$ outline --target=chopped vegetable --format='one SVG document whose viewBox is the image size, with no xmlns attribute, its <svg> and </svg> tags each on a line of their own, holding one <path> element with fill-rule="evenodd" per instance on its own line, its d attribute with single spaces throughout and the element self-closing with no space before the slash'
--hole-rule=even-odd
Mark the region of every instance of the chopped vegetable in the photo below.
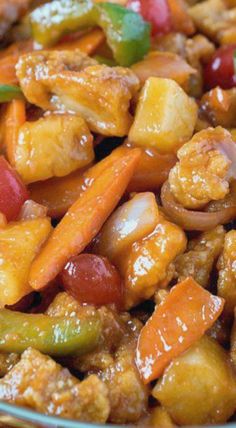
<svg viewBox="0 0 236 428">
<path fill-rule="evenodd" d="M 152 29 L 152 35 L 169 33 L 171 30 L 171 18 L 168 0 L 128 0 L 127 7 L 140 14 L 144 19 L 146 21 L 150 22 Z"/>
<path fill-rule="evenodd" d="M 83 354 L 91 350 L 97 345 L 100 334 L 100 320 L 96 313 L 90 314 L 89 319 L 76 317 L 52 317 L 42 314 L 27 314 L 4 309 L 0 309 L 0 350 L 3 352 L 10 352 L 21 353 L 30 347 L 50 355 L 61 356 L 73 354 Z"/>
<path fill-rule="evenodd" d="M 204 80 L 206 89 L 210 89 L 219 86 L 224 89 L 228 89 L 236 86 L 236 75 L 234 63 L 234 57 L 236 48 L 236 44 L 232 45 L 227 45 L 217 49 L 215 53 L 212 58 L 205 67 L 204 72 Z"/>
<path fill-rule="evenodd" d="M 143 60 L 135 64 L 131 67 L 134 72 L 140 80 L 141 84 L 144 84 L 146 80 L 150 77 L 155 77 L 168 78 L 176 81 L 187 93 L 189 91 L 191 78 L 196 75 L 197 71 L 193 68 L 182 58 L 178 55 L 168 52 L 163 52 L 153 51 L 148 54 Z"/>
<path fill-rule="evenodd" d="M 0 186 L 1 190 L 0 195 L 0 212 L 6 215 L 8 221 L 14 220 L 16 219 L 23 204 L 28 197 L 28 193 L 26 188 L 20 177 L 11 167 L 9 163 L 5 159 L 3 156 L 0 156 Z"/>
<path fill-rule="evenodd" d="M 0 84 L 0 103 L 7 102 L 8 102 L 14 99 L 22 99 L 23 95 L 22 91 L 21 90 L 18 86 L 2 84 Z"/>
<path fill-rule="evenodd" d="M 61 274 L 62 283 L 66 291 L 70 293 L 78 302 L 92 304 L 99 306 L 113 303 L 117 308 L 121 308 L 123 303 L 123 291 L 122 282 L 119 274 L 115 267 L 111 264 L 107 258 L 91 254 L 81 254 L 70 259 L 65 266 Z"/>
<path fill-rule="evenodd" d="M 160 154 L 155 148 L 141 148 L 142 152 L 142 155 L 132 178 L 129 184 L 128 189 L 130 192 L 155 191 L 161 187 L 162 185 L 168 178 L 169 173 L 171 169 L 175 164 L 177 160 L 175 153 L 164 154 Z M 127 147 L 132 147 L 132 145 L 127 141 Z"/>
<path fill-rule="evenodd" d="M 90 0 L 84 0 L 79 3 L 74 0 L 66 0 L 61 1 L 55 0 L 50 4 L 36 8 L 31 14 L 31 20 L 33 35 L 36 41 L 44 46 L 50 46 L 59 40 L 62 35 L 70 31 L 86 28 L 98 25 L 103 29 L 106 35 L 108 43 L 113 52 L 114 58 L 119 65 L 128 66 L 141 59 L 147 53 L 150 46 L 150 35 L 149 26 L 138 14 L 119 5 L 107 3 L 95 4 Z M 57 15 L 56 21 L 52 18 Z"/>
<path fill-rule="evenodd" d="M 202 337 L 206 330 L 210 328 L 222 312 L 224 304 L 224 300 L 219 297 L 213 295 L 201 287 L 192 278 L 188 278 L 172 288 L 170 293 L 162 304 L 157 307 L 154 313 L 143 328 L 140 335 L 136 355 L 136 362 L 140 373 L 145 383 L 157 378 L 163 373 L 163 371 L 173 359 L 189 348 L 195 341 Z"/>
<path fill-rule="evenodd" d="M 18 143 L 19 131 L 24 124 L 26 120 L 26 104 L 24 100 L 13 99 L 7 106 L 4 116 L 4 128 L 3 143 L 8 159 L 13 166 L 14 164 L 15 151 Z"/>
<path fill-rule="evenodd" d="M 162 153 L 170 153 L 176 152 L 178 148 L 192 136 L 197 117 L 197 107 L 195 101 L 188 97 L 179 85 L 171 79 L 167 79 L 150 77 L 146 82 L 142 90 L 136 110 L 134 122 L 129 133 L 129 138 L 130 142 L 142 147 L 148 147 L 155 148 Z"/>
<path fill-rule="evenodd" d="M 47 218 L 39 218 L 31 220 L 19 221 L 14 223 L 10 223 L 0 229 L 0 256 L 1 260 L 0 271 L 0 307 L 4 307 L 6 305 L 13 305 L 32 291 L 28 281 L 29 270 L 33 260 L 48 237 L 52 229 L 50 220 Z"/>
<path fill-rule="evenodd" d="M 168 3 L 170 10 L 172 27 L 175 32 L 179 32 L 183 33 L 187 35 L 192 35 L 195 31 L 195 27 L 192 19 L 188 13 L 187 8 L 183 0 L 168 0 Z"/>
<path fill-rule="evenodd" d="M 55 47 L 56 50 L 72 50 L 79 49 L 84 53 L 88 55 L 89 55 L 93 54 L 100 45 L 101 45 L 105 38 L 105 36 L 101 29 L 95 28 L 90 31 L 84 35 L 80 35 L 77 39 L 70 41 L 59 42 Z"/>
<path fill-rule="evenodd" d="M 188 351 L 174 359 L 172 363 L 168 366 L 163 375 L 158 381 L 153 391 L 153 395 L 167 410 L 175 423 L 181 426 L 188 425 L 193 425 L 197 426 L 202 425 L 225 423 L 235 411 L 236 389 L 236 378 L 227 353 L 216 341 L 204 335 L 200 340 L 190 347 Z"/>
<path fill-rule="evenodd" d="M 117 160 L 115 155 L 114 163 L 97 177 L 90 181 L 91 184 L 72 206 L 62 220 L 54 230 L 46 245 L 32 264 L 29 280 L 31 286 L 35 289 L 40 289 L 46 286 L 58 274 L 69 259 L 73 256 L 83 251 L 98 232 L 119 201 L 126 188 L 135 168 L 140 156 L 140 152 L 138 149 L 130 150 L 121 149 Z M 109 160 L 113 159 L 112 153 Z"/>
<path fill-rule="evenodd" d="M 96 240 L 94 251 L 102 255 L 109 257 L 110 260 L 116 260 L 116 257 L 136 241 L 143 238 L 153 231 L 158 221 L 159 217 L 158 207 L 155 198 L 154 194 L 146 192 L 147 193 L 140 193 L 136 195 L 130 200 L 118 208 L 111 216 L 104 225 Z"/>
<path fill-rule="evenodd" d="M 235 218 L 236 212 L 236 203 L 228 206 L 223 206 L 217 211 L 207 212 L 201 211 L 187 210 L 180 204 L 175 200 L 170 190 L 169 184 L 167 181 L 163 186 L 161 192 L 161 198 L 164 210 L 165 213 L 170 216 L 171 219 L 185 230 L 206 231 L 210 230 L 220 224 L 226 224 Z"/>
</svg>

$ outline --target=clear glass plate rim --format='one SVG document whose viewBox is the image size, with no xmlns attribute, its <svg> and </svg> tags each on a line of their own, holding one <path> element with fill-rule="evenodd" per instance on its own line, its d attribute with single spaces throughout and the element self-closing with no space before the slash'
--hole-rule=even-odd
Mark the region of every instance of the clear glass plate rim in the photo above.
<svg viewBox="0 0 236 428">
<path fill-rule="evenodd" d="M 48 416 L 41 413 L 36 412 L 32 410 L 4 402 L 0 402 L 0 414 L 8 415 L 18 419 L 24 421 L 49 427 L 50 428 L 101 428 L 102 426 L 108 428 L 119 428 L 118 425 L 108 425 L 96 424 L 81 422 L 54 416 Z M 236 422 L 232 422 L 227 424 L 217 425 L 217 428 L 236 428 Z M 213 428 L 212 424 L 209 428 Z M 127 424 L 125 427 L 127 428 Z"/>
</svg>

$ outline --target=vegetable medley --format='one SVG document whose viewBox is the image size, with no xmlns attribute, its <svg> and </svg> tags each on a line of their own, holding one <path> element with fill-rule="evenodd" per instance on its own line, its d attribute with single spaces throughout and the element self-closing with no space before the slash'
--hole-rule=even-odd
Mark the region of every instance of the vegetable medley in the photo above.
<svg viewBox="0 0 236 428">
<path fill-rule="evenodd" d="M 0 364 L 0 400 L 51 415 L 88 422 L 124 424 L 165 428 L 184 425 L 218 424 L 236 420 L 236 292 L 236 0 L 69 0 L 0 0 Z"/>
</svg>

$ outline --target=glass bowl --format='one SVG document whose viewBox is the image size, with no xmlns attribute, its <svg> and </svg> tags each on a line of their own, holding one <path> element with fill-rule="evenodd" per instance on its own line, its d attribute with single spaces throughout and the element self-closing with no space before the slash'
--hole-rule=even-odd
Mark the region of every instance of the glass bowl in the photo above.
<svg viewBox="0 0 236 428">
<path fill-rule="evenodd" d="M 0 402 L 0 427 L 3 428 L 101 428 L 102 425 L 92 424 L 57 417 L 47 416 L 42 414 L 25 408 L 2 402 Z M 106 425 L 106 428 L 114 428 L 114 425 Z M 115 428 L 118 428 L 117 424 Z"/>
<path fill-rule="evenodd" d="M 0 428 L 102 428 L 100 427 L 109 428 L 119 428 L 119 425 L 105 425 L 86 423 L 81 422 L 57 417 L 47 416 L 42 414 L 25 408 L 2 402 L 0 402 Z M 217 425 L 217 428 L 236 428 L 236 422 L 232 422 L 224 425 Z M 213 428 L 213 424 L 212 426 L 208 428 Z M 125 427 L 128 428 L 127 424 Z"/>
</svg>

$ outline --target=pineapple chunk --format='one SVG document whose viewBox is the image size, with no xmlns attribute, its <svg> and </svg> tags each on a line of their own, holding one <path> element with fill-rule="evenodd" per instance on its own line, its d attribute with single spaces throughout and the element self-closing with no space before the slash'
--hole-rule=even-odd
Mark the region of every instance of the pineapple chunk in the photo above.
<svg viewBox="0 0 236 428">
<path fill-rule="evenodd" d="M 53 176 L 60 177 L 68 174 L 75 170 L 90 164 L 94 158 L 93 143 L 93 138 L 84 120 L 80 116 L 68 115 L 64 115 L 50 115 L 33 122 L 26 122 L 20 129 L 17 143 L 13 153 L 13 159 L 10 160 L 26 183 L 31 183 L 36 181 L 45 180 Z"/>
<path fill-rule="evenodd" d="M 179 425 L 199 425 L 223 423 L 227 421 L 234 412 L 236 400 L 236 379 L 227 354 L 224 350 L 214 339 L 205 336 L 186 352 L 172 362 L 167 368 L 153 390 L 153 394 L 167 410 L 173 420 Z"/>
<path fill-rule="evenodd" d="M 138 146 L 151 147 L 155 147 L 160 153 L 170 153 L 177 150 L 182 144 L 190 139 L 193 133 L 197 118 L 197 106 L 194 100 L 192 100 L 174 80 L 161 78 L 156 78 L 152 77 L 147 80 L 142 90 L 136 112 L 134 122 L 129 133 L 129 140 Z"/>
<path fill-rule="evenodd" d="M 12 305 L 18 302 L 24 296 L 31 292 L 31 289 L 28 283 L 28 274 L 31 263 L 51 231 L 51 226 L 49 218 L 39 218 L 37 219 L 24 221 L 16 223 L 10 223 L 4 228 L 0 230 L 0 307 L 7 305 Z"/>
</svg>

